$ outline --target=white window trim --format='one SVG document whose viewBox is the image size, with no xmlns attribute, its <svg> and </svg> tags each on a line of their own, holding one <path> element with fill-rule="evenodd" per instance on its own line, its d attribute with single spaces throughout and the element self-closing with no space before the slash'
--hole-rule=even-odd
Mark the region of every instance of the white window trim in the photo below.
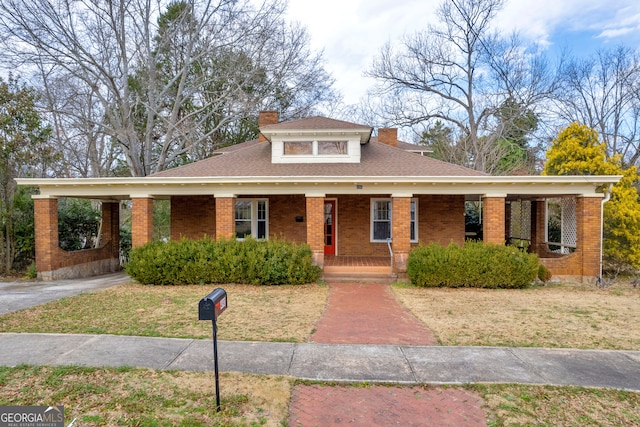
<svg viewBox="0 0 640 427">
<path fill-rule="evenodd" d="M 415 218 L 412 222 L 414 223 L 415 234 L 415 238 L 410 240 L 411 243 L 418 243 L 419 241 L 419 228 L 418 224 L 419 210 L 418 199 L 416 198 L 412 198 L 411 201 L 411 205 L 415 206 Z"/>
<path fill-rule="evenodd" d="M 271 143 L 272 157 L 272 163 L 360 163 L 361 151 L 360 137 L 357 135 L 333 135 L 329 134 L 325 136 L 321 135 L 317 136 L 291 135 L 274 137 Z M 318 154 L 318 141 L 324 142 L 347 141 L 346 153 L 342 154 Z M 288 142 L 312 142 L 312 154 L 284 154 L 284 144 Z"/>
<path fill-rule="evenodd" d="M 387 242 L 387 239 L 374 239 L 374 218 L 375 206 L 377 202 L 389 202 L 390 206 L 389 216 L 390 234 L 390 238 L 393 239 L 393 223 L 392 210 L 393 212 L 392 199 L 390 198 L 370 198 L 370 242 L 374 243 L 378 243 Z"/>
<path fill-rule="evenodd" d="M 236 202 L 251 202 L 251 236 L 257 240 L 258 226 L 258 202 L 265 202 L 265 235 L 264 240 L 268 240 L 269 236 L 269 203 L 268 199 L 260 198 L 237 198 Z M 242 241 L 246 238 L 235 237 L 238 241 Z M 235 202 L 234 204 L 234 224 L 236 220 L 235 215 Z"/>
<path fill-rule="evenodd" d="M 370 242 L 375 243 L 384 243 L 388 241 L 386 240 L 374 239 L 374 208 L 375 204 L 379 201 L 386 202 L 390 202 L 390 220 L 389 218 L 390 226 L 390 238 L 393 239 L 393 215 L 392 217 L 393 207 L 392 198 L 370 198 Z M 410 221 L 415 223 L 415 239 L 410 239 L 410 243 L 415 243 L 419 242 L 419 213 L 418 198 L 411 198 L 411 204 L 415 206 L 415 220 Z"/>
</svg>

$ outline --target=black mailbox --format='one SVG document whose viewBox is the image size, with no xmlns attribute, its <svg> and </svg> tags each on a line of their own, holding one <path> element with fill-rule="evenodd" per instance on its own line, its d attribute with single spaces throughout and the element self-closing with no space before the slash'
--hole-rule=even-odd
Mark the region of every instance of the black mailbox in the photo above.
<svg viewBox="0 0 640 427">
<path fill-rule="evenodd" d="M 217 411 L 220 411 L 219 370 L 218 365 L 217 342 L 217 325 L 216 320 L 227 307 L 227 294 L 225 290 L 221 288 L 218 288 L 200 300 L 198 308 L 198 320 L 212 320 L 213 343 L 214 365 Z"/>
<path fill-rule="evenodd" d="M 200 300 L 199 305 L 199 320 L 216 320 L 227 307 L 227 295 L 225 290 L 221 288 L 217 288 L 208 295 Z"/>
</svg>

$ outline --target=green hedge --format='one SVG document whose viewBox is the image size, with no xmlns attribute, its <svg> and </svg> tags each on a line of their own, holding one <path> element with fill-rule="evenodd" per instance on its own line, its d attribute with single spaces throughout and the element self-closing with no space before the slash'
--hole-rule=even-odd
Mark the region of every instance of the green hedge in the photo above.
<svg viewBox="0 0 640 427">
<path fill-rule="evenodd" d="M 320 268 L 312 264 L 312 254 L 308 245 L 301 245 L 278 240 L 260 241 L 249 238 L 242 241 L 233 240 L 225 241 L 215 241 L 210 239 L 155 242 L 131 250 L 129 260 L 124 269 L 132 278 L 141 283 L 159 285 L 240 283 L 264 285 L 298 284 L 309 283 L 317 280 L 321 272 Z"/>
<path fill-rule="evenodd" d="M 530 286 L 537 276 L 539 263 L 537 255 L 525 253 L 512 246 L 485 244 L 481 242 L 468 242 L 463 246 L 454 244 L 444 247 L 438 244 L 431 244 L 413 249 L 409 255 L 407 266 L 408 277 L 414 285 L 425 287 L 467 287 L 490 288 L 522 288 Z"/>
</svg>

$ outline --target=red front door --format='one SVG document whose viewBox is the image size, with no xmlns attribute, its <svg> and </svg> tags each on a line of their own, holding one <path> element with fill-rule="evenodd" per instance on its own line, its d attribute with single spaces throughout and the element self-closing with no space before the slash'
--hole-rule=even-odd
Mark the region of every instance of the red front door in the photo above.
<svg viewBox="0 0 640 427">
<path fill-rule="evenodd" d="M 324 249 L 324 255 L 335 255 L 335 245 L 336 241 L 335 224 L 335 200 L 326 200 L 324 203 L 324 240 L 325 244 Z"/>
</svg>

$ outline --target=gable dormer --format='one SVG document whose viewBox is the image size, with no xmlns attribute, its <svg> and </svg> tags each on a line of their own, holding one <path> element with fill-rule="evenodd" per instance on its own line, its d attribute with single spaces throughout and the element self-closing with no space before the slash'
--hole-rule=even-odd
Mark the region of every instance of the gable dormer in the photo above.
<svg viewBox="0 0 640 427">
<path fill-rule="evenodd" d="M 312 117 L 280 123 L 265 124 L 266 121 L 274 119 L 273 112 L 261 113 L 260 128 L 260 134 L 271 146 L 271 163 L 359 163 L 361 155 L 361 145 L 368 143 L 373 129 L 367 126 L 321 117 Z"/>
</svg>

